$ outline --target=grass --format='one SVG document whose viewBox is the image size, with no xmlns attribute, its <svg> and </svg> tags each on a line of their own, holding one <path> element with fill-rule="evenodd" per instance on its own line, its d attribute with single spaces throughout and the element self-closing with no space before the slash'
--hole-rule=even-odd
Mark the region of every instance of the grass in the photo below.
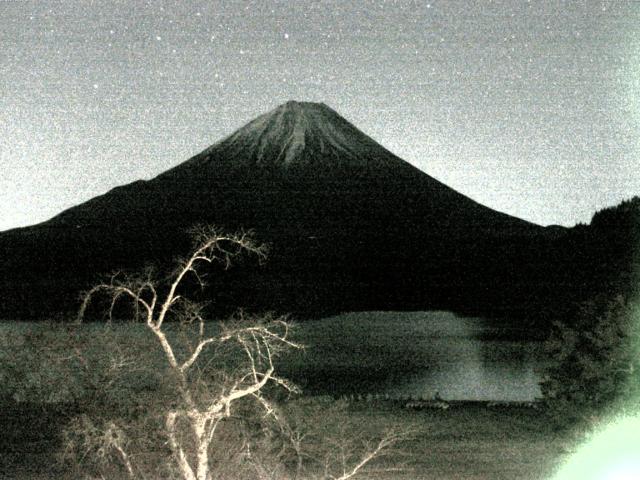
<svg viewBox="0 0 640 480">
<path fill-rule="evenodd" d="M 537 410 L 515 407 L 491 409 L 479 404 L 464 404 L 447 410 L 409 411 L 395 407 L 379 407 L 372 408 L 362 405 L 352 413 L 373 429 L 392 424 L 407 427 L 417 428 L 423 432 L 405 446 L 408 458 L 406 471 L 380 475 L 372 478 L 417 480 L 426 479 L 455 480 L 487 479 L 548 479 L 567 456 L 565 448 L 567 437 L 549 430 L 543 413 Z"/>
<path fill-rule="evenodd" d="M 477 480 L 548 479 L 566 458 L 568 437 L 554 432 L 547 427 L 544 414 L 537 410 L 515 407 L 492 409 L 479 404 L 465 404 L 445 410 L 410 411 L 395 402 L 352 403 L 348 410 L 351 420 L 365 426 L 371 434 L 389 427 L 420 430 L 416 437 L 401 445 L 403 471 L 383 471 L 394 467 L 397 458 L 375 463 L 365 478 L 381 480 Z M 75 477 L 59 468 L 53 454 L 57 448 L 56 433 L 71 413 L 58 406 L 45 411 L 35 406 L 18 406 L 7 412 L 5 403 L 0 428 L 4 433 L 0 448 L 0 478 L 33 479 L 57 478 L 70 479 Z"/>
<path fill-rule="evenodd" d="M 402 401 L 381 400 L 352 402 L 347 410 L 351 421 L 361 426 L 372 435 L 389 427 L 418 430 L 419 434 L 402 445 L 404 471 L 383 471 L 396 464 L 389 459 L 372 465 L 381 471 L 369 473 L 366 478 L 382 480 L 457 479 L 548 479 L 566 457 L 569 437 L 550 430 L 543 411 L 521 407 L 491 408 L 479 403 L 459 403 L 446 410 L 408 410 Z M 27 393 L 17 401 L 8 397 L 1 401 L 0 478 L 37 479 L 51 478 L 74 479 L 55 462 L 55 453 L 60 449 L 59 434 L 74 413 L 73 398 L 84 393 L 73 386 L 73 372 L 56 377 L 45 375 L 63 355 L 47 351 L 48 346 L 62 344 L 68 334 L 65 329 L 51 324 L 20 324 L 8 322 L 0 325 L 0 362 L 7 362 L 10 356 L 19 355 L 18 361 L 29 374 L 18 380 Z M 364 368 L 376 375 L 403 375 L 426 363 L 430 336 L 411 315 L 402 316 L 390 327 L 387 314 L 371 313 L 363 325 L 361 315 L 346 315 L 299 325 L 298 339 L 309 346 L 306 352 L 295 354 L 280 365 L 282 371 L 296 374 L 303 379 L 305 375 L 339 377 L 343 374 L 342 385 L 337 385 L 336 393 L 347 385 L 354 389 L 353 377 Z M 111 331 L 101 324 L 87 324 L 79 330 L 85 340 L 97 333 L 111 332 L 117 343 L 130 344 L 138 356 L 149 362 L 161 361 L 156 346 L 141 325 L 115 325 Z M 87 351 L 97 364 L 101 363 L 101 345 L 91 344 Z M 134 375 L 126 380 L 128 388 L 151 388 Z M 446 322 L 447 317 L 435 313 L 434 322 Z M 43 349 L 34 354 L 34 345 Z"/>
</svg>

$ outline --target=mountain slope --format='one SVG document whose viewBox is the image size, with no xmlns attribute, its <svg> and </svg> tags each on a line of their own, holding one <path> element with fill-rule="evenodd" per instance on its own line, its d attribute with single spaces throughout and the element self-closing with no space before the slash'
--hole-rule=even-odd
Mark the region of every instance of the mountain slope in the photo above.
<svg viewBox="0 0 640 480">
<path fill-rule="evenodd" d="M 535 275 L 529 267 L 542 258 L 545 229 L 478 204 L 398 158 L 324 104 L 289 102 L 256 119 L 194 157 L 151 180 L 125 185 L 70 209 L 41 224 L 0 234 L 0 252 L 5 258 L 0 289 L 7 300 L 0 313 L 24 316 L 25 296 L 33 298 L 27 309 L 72 310 L 77 290 L 93 283 L 98 273 L 120 268 L 135 268 L 147 263 L 166 263 L 189 247 L 185 230 L 195 223 L 212 223 L 226 229 L 255 229 L 258 238 L 273 245 L 267 267 L 237 269 L 216 286 L 217 303 L 287 311 L 309 315 L 353 309 L 386 309 L 447 308 L 463 310 L 489 308 L 500 311 L 522 293 Z M 487 292 L 487 284 L 493 284 L 494 290 Z M 514 271 L 514 262 L 523 267 Z"/>
<path fill-rule="evenodd" d="M 104 215 L 114 215 L 113 220 L 127 221 L 127 217 L 141 211 L 153 211 L 155 216 L 165 217 L 164 208 L 174 209 L 182 217 L 202 205 L 205 211 L 212 201 L 219 208 L 233 200 L 254 205 L 243 205 L 248 211 L 235 211 L 233 215 L 243 216 L 274 202 L 284 209 L 289 209 L 281 197 L 289 196 L 289 204 L 310 199 L 305 197 L 323 198 L 323 205 L 344 201 L 358 209 L 371 210 L 371 202 L 384 210 L 394 209 L 393 215 L 402 221 L 407 215 L 417 222 L 425 217 L 437 216 L 439 223 L 448 228 L 482 228 L 489 230 L 535 231 L 537 226 L 489 209 L 456 192 L 397 157 L 357 129 L 334 111 L 323 104 L 289 102 L 257 118 L 222 141 L 215 144 L 194 157 L 148 182 L 134 182 L 65 212 L 51 220 L 50 224 L 71 224 L 84 221 L 92 223 L 104 222 Z M 182 211 L 168 205 L 176 202 L 182 207 Z M 341 211 L 343 205 L 339 205 L 338 216 L 350 213 Z M 217 213 L 225 218 L 225 207 Z"/>
</svg>

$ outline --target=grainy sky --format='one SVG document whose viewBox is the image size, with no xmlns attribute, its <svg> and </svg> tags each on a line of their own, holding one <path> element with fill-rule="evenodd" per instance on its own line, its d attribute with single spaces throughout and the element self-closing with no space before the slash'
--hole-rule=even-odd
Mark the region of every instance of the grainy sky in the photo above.
<svg viewBox="0 0 640 480">
<path fill-rule="evenodd" d="M 636 0 L 532 1 L 521 0 L 333 1 L 179 1 L 0 0 L 0 230 L 35 223 L 121 184 L 153 176 L 187 159 L 255 117 L 290 99 L 325 102 L 391 151 L 457 190 L 486 205 L 538 223 L 571 225 L 589 220 L 594 211 L 640 192 L 640 4 Z"/>
</svg>

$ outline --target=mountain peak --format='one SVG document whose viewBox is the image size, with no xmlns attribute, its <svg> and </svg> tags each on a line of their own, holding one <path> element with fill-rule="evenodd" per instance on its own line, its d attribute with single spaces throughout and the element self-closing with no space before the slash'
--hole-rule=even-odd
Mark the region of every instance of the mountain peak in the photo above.
<svg viewBox="0 0 640 480">
<path fill-rule="evenodd" d="M 310 109 L 330 109 L 325 103 L 319 102 L 311 102 L 294 100 L 290 100 L 273 109 L 274 111 L 283 109 L 294 110 L 302 111 Z"/>
<path fill-rule="evenodd" d="M 394 162 L 406 163 L 396 157 L 354 126 L 326 104 L 291 100 L 256 118 L 223 140 L 213 145 L 187 163 L 200 166 L 213 162 L 217 164 L 216 158 L 232 162 L 234 167 L 282 168 L 286 169 L 308 167 L 312 164 L 319 168 L 332 170 L 352 167 L 363 168 L 372 168 L 385 158 L 384 163 Z"/>
<path fill-rule="evenodd" d="M 265 115 L 280 115 L 285 114 L 304 117 L 309 117 L 313 118 L 314 116 L 323 115 L 334 118 L 340 116 L 337 112 L 324 103 L 316 102 L 299 101 L 295 100 L 289 100 L 270 111 Z"/>
</svg>

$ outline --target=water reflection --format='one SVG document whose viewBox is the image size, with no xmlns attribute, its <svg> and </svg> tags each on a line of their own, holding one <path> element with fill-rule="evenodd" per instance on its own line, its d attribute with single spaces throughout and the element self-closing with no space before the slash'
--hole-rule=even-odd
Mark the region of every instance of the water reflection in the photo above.
<svg viewBox="0 0 640 480">
<path fill-rule="evenodd" d="M 524 401 L 532 401 L 540 396 L 538 365 L 536 346 L 522 342 L 508 342 L 496 340 L 479 340 L 459 337 L 455 340 L 449 338 L 445 341 L 435 341 L 433 348 L 439 351 L 440 360 L 426 367 L 424 372 L 412 375 L 405 382 L 387 387 L 384 392 L 393 396 L 429 398 L 433 398 L 437 395 L 444 399 L 453 400 Z"/>
<path fill-rule="evenodd" d="M 365 312 L 346 314 L 314 322 L 304 323 L 300 326 L 305 341 L 310 347 L 309 352 L 288 368 L 286 373 L 313 391 L 332 394 L 349 393 L 368 393 L 387 394 L 392 397 L 408 397 L 433 398 L 437 395 L 448 400 L 529 401 L 540 397 L 539 376 L 542 358 L 540 342 L 518 339 L 513 326 L 496 324 L 480 318 L 462 318 L 448 312 Z"/>
</svg>

